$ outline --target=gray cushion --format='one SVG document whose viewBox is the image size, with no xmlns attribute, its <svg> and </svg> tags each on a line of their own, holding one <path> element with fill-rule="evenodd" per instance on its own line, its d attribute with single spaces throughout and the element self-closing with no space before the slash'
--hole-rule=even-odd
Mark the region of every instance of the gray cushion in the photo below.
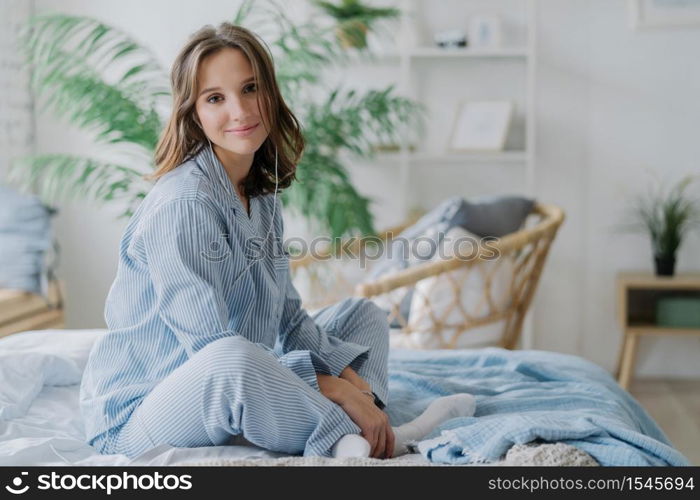
<svg viewBox="0 0 700 500">
<path fill-rule="evenodd" d="M 517 196 L 495 196 L 476 199 L 470 202 L 466 200 L 464 205 L 459 212 L 462 218 L 455 222 L 465 229 L 481 237 L 501 237 L 516 231 L 521 228 L 528 214 L 532 211 L 534 200 Z"/>
<path fill-rule="evenodd" d="M 468 201 L 458 196 L 446 200 L 422 217 L 413 225 L 407 228 L 391 240 L 382 257 L 368 274 L 367 280 L 371 281 L 383 276 L 431 259 L 448 231 L 454 227 L 459 226 L 481 237 L 500 237 L 518 230 L 523 224 L 534 204 L 534 200 L 516 196 L 498 196 L 484 197 Z M 400 311 L 404 319 L 408 318 L 412 296 L 411 290 L 401 300 Z M 413 242 L 418 238 L 427 242 L 419 247 L 415 247 Z M 401 327 L 400 323 L 395 319 L 391 327 Z M 411 248 L 421 248 L 412 255 Z"/>
<path fill-rule="evenodd" d="M 46 257 L 52 245 L 51 228 L 51 217 L 56 211 L 44 205 L 36 196 L 22 194 L 6 186 L 0 185 L 0 288 L 17 289 L 39 294 L 45 294 L 49 270 Z"/>
</svg>

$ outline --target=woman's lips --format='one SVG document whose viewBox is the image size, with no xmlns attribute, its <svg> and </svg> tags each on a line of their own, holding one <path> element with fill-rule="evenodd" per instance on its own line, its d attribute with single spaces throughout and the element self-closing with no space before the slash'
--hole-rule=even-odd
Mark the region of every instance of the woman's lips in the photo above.
<svg viewBox="0 0 700 500">
<path fill-rule="evenodd" d="M 232 133 L 238 136 L 242 137 L 247 136 L 251 134 L 256 130 L 259 125 L 259 123 L 247 129 L 241 130 L 227 130 L 224 132 Z"/>
</svg>

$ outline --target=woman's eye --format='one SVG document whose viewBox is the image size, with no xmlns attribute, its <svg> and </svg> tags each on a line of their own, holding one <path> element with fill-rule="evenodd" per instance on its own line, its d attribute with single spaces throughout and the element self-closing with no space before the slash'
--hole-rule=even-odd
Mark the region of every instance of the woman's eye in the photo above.
<svg viewBox="0 0 700 500">
<path fill-rule="evenodd" d="M 207 102 L 212 103 L 219 102 L 217 101 L 212 101 L 212 99 L 218 98 L 221 96 L 215 95 L 211 96 L 207 99 Z"/>
<path fill-rule="evenodd" d="M 247 85 L 244 89 L 244 91 L 253 92 L 257 90 L 256 84 L 249 84 L 251 85 Z"/>
</svg>

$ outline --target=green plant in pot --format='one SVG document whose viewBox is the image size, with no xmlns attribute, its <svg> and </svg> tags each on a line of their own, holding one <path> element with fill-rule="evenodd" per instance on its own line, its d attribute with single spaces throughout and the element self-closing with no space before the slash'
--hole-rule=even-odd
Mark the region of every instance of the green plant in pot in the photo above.
<svg viewBox="0 0 700 500">
<path fill-rule="evenodd" d="M 394 8 L 380 8 L 364 5 L 358 0 L 342 0 L 338 3 L 320 0 L 316 0 L 313 2 L 326 13 L 337 21 L 336 35 L 343 48 L 354 48 L 363 49 L 367 47 L 367 33 L 378 19 L 391 19 L 399 16 L 401 10 Z"/>
<path fill-rule="evenodd" d="M 645 195 L 636 197 L 632 207 L 632 223 L 623 226 L 631 230 L 648 232 L 651 240 L 657 275 L 670 276 L 674 274 L 677 252 L 689 230 L 700 223 L 700 205 L 697 198 L 693 198 L 686 192 L 694 180 L 693 176 L 687 176 L 667 190 L 662 183 Z"/>
</svg>

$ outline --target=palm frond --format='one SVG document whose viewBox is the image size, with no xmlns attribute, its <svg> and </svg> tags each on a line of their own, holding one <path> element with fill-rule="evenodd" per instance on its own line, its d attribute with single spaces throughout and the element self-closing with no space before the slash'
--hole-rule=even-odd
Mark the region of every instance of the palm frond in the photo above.
<svg viewBox="0 0 700 500">
<path fill-rule="evenodd" d="M 344 91 L 335 88 L 322 104 L 310 106 L 305 123 L 310 131 L 310 141 L 325 145 L 335 150 L 346 149 L 361 157 L 372 157 L 373 147 L 380 143 L 391 143 L 410 142 L 413 134 L 421 132 L 425 107 L 403 97 L 392 95 L 393 85 L 383 90 L 370 90 L 360 94 L 354 90 Z"/>
<path fill-rule="evenodd" d="M 395 8 L 379 8 L 368 6 L 357 0 L 343 0 L 339 5 L 325 0 L 313 0 L 313 2 L 327 14 L 340 21 L 350 19 L 359 19 L 369 24 L 373 21 L 380 18 L 392 18 L 396 17 L 400 14 L 400 10 Z"/>
<path fill-rule="evenodd" d="M 332 239 L 356 233 L 363 234 L 374 234 L 375 230 L 371 213 L 369 207 L 372 200 L 358 193 L 352 184 L 345 168 L 334 155 L 323 154 L 316 148 L 311 148 L 305 152 L 297 170 L 298 183 L 283 193 L 285 204 L 295 212 L 310 220 L 316 220 L 319 224 L 318 229 L 328 233 Z"/>
<path fill-rule="evenodd" d="M 47 105 L 79 127 L 96 127 L 98 139 L 111 143 L 120 142 L 132 142 L 149 149 L 154 149 L 162 125 L 156 110 L 160 98 L 169 95 L 167 80 L 152 54 L 120 31 L 93 19 L 59 14 L 48 14 L 32 18 L 20 34 L 20 42 L 28 62 L 33 66 L 32 87 Z"/>
<path fill-rule="evenodd" d="M 51 86 L 45 89 L 45 101 L 53 110 L 57 116 L 65 117 L 73 124 L 86 130 L 93 131 L 96 139 L 108 143 L 130 143 L 137 144 L 150 151 L 154 150 L 159 137 L 159 132 L 162 126 L 160 118 L 154 109 L 144 109 L 117 87 L 108 84 L 90 74 L 65 74 L 57 70 L 50 76 Z"/>
<path fill-rule="evenodd" d="M 247 27 L 259 35 L 262 40 L 269 40 L 269 47 L 274 59 L 276 77 L 282 93 L 289 103 L 294 104 L 300 90 L 305 83 L 318 83 L 322 69 L 332 64 L 340 62 L 346 57 L 333 41 L 331 28 L 320 28 L 315 22 L 296 23 L 285 14 L 285 5 L 275 0 L 258 1 L 246 0 L 241 4 L 232 21 L 234 24 Z"/>
<path fill-rule="evenodd" d="M 62 54 L 61 70 L 65 73 L 83 71 L 87 68 L 105 77 L 107 83 L 115 84 L 133 98 L 141 98 L 150 103 L 161 97 L 170 95 L 167 76 L 153 53 L 144 46 L 122 31 L 93 18 L 55 13 L 35 16 L 31 18 L 20 33 L 20 43 L 32 63 L 48 63 L 58 54 Z"/>
<path fill-rule="evenodd" d="M 35 193 L 48 205 L 54 205 L 60 201 L 79 199 L 89 199 L 104 203 L 119 199 L 142 199 L 147 189 L 147 182 L 143 180 L 143 174 L 135 169 L 94 159 L 64 154 L 45 154 L 18 158 L 13 162 L 8 177 L 9 181 L 25 190 L 30 190 Z"/>
<path fill-rule="evenodd" d="M 318 84 L 325 69 L 332 65 L 343 65 L 350 57 L 344 52 L 339 50 L 332 37 L 332 30 L 328 28 L 323 28 L 311 23 L 295 25 L 282 14 L 277 19 L 277 23 L 281 32 L 279 36 L 272 44 L 274 49 L 279 55 L 276 60 L 276 73 L 278 82 L 285 97 L 293 104 L 301 97 L 301 92 L 310 86 Z"/>
<path fill-rule="evenodd" d="M 243 25 L 249 17 L 253 8 L 253 0 L 244 0 L 240 6 L 234 17 L 231 22 L 235 25 Z"/>
</svg>

